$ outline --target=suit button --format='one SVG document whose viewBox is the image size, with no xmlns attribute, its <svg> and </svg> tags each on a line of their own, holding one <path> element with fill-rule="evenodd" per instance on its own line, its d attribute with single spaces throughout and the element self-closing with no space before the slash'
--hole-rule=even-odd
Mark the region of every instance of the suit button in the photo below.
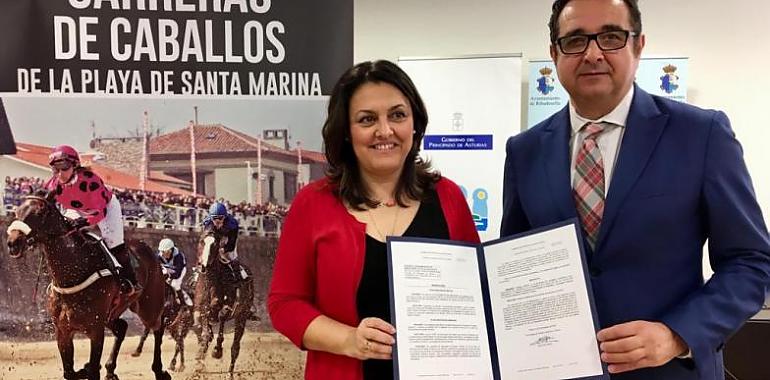
<svg viewBox="0 0 770 380">
<path fill-rule="evenodd" d="M 600 268 L 596 267 L 590 267 L 589 272 L 592 277 L 596 277 L 600 276 L 602 272 Z"/>
</svg>

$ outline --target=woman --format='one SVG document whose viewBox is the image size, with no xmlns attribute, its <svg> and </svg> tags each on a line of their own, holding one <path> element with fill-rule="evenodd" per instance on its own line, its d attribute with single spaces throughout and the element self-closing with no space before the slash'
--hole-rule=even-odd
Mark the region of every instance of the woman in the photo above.
<svg viewBox="0 0 770 380">
<path fill-rule="evenodd" d="M 388 61 L 360 63 L 345 72 L 333 89 L 323 130 L 324 148 L 329 167 L 326 178 L 307 185 L 296 195 L 284 223 L 268 299 L 268 307 L 274 327 L 302 349 L 307 349 L 306 379 L 393 379 L 392 356 L 395 329 L 390 322 L 386 245 L 385 236 L 416 236 L 478 242 L 479 238 L 467 204 L 458 186 L 431 170 L 430 164 L 419 157 L 418 152 L 427 124 L 427 112 L 414 84 L 400 68 Z"/>
<path fill-rule="evenodd" d="M 128 252 L 125 247 L 122 213 L 121 205 L 110 189 L 106 187 L 103 181 L 96 173 L 81 165 L 79 154 L 73 147 L 66 145 L 61 145 L 54 148 L 49 156 L 49 164 L 54 174 L 48 181 L 44 187 L 49 191 L 54 192 L 56 200 L 64 211 L 64 215 L 73 220 L 73 224 L 79 227 L 92 226 L 98 226 L 103 241 L 123 268 L 119 271 L 114 267 L 111 258 L 106 260 L 111 271 L 115 274 L 120 274 L 121 280 L 121 292 L 129 296 L 139 290 L 135 277 L 133 269 L 129 264 Z"/>
</svg>

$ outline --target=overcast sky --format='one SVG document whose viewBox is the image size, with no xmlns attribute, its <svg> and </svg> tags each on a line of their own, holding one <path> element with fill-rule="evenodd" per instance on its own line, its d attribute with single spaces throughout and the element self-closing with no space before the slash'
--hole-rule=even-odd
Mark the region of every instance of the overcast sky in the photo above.
<svg viewBox="0 0 770 380">
<path fill-rule="evenodd" d="M 321 127 L 326 115 L 327 100 L 288 100 L 154 99 L 89 98 L 59 98 L 47 97 L 33 98 L 4 96 L 2 99 L 8 116 L 10 126 L 16 141 L 51 146 L 61 144 L 69 144 L 82 151 L 88 151 L 93 130 L 91 126 L 93 121 L 97 137 L 119 137 L 134 136 L 142 127 L 142 112 L 149 111 L 151 130 L 160 129 L 163 134 L 186 127 L 189 120 L 194 118 L 194 106 L 198 106 L 198 120 L 200 124 L 220 124 L 256 137 L 265 129 L 288 129 L 293 141 L 300 140 L 305 148 L 321 151 Z"/>
</svg>

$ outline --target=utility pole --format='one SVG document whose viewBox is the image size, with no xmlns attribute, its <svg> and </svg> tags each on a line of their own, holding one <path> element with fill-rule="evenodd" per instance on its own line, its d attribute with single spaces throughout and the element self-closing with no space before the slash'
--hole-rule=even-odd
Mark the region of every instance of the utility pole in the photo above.
<svg viewBox="0 0 770 380">
<path fill-rule="evenodd" d="M 262 185 L 262 140 L 261 136 L 256 140 L 258 141 L 257 156 L 257 195 L 256 193 L 257 200 L 257 204 L 262 204 L 263 200 Z"/>
<path fill-rule="evenodd" d="M 247 160 L 245 162 L 247 166 L 247 174 L 246 178 L 247 186 L 247 202 L 250 203 L 254 201 L 252 190 L 252 173 L 251 162 Z"/>
<path fill-rule="evenodd" d="M 296 145 L 297 143 L 297 182 L 296 180 L 297 192 L 298 192 L 304 184 L 302 180 L 302 160 L 301 145 L 301 141 L 297 139 Z"/>
<path fill-rule="evenodd" d="M 149 159 L 149 141 L 148 137 L 149 131 L 149 116 L 148 111 L 144 111 L 143 116 L 143 125 L 142 152 L 142 156 L 140 178 L 140 188 L 142 191 L 146 191 L 146 184 L 148 175 Z"/>
<path fill-rule="evenodd" d="M 195 134 L 195 125 L 193 121 L 190 121 L 189 124 L 190 148 L 190 160 L 192 176 L 192 191 L 194 194 L 198 194 L 197 187 L 197 178 L 196 159 Z"/>
</svg>

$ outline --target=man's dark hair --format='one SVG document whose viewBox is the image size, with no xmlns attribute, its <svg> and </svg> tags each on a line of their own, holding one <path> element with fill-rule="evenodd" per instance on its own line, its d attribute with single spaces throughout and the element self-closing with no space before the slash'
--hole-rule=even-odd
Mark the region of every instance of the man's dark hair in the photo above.
<svg viewBox="0 0 770 380">
<path fill-rule="evenodd" d="M 361 178 L 357 159 L 351 143 L 350 134 L 349 108 L 351 99 L 356 91 L 365 83 L 387 83 L 397 88 L 408 101 L 412 111 L 414 134 L 412 148 L 406 158 L 400 178 L 396 186 L 395 200 L 404 207 L 402 197 L 421 201 L 425 191 L 439 179 L 440 175 L 430 167 L 430 163 L 423 160 L 418 154 L 428 122 L 428 114 L 422 99 L 413 83 L 406 73 L 394 63 L 384 60 L 361 62 L 346 71 L 333 88 L 328 105 L 328 114 L 322 130 L 324 150 L 328 165 L 326 176 L 334 187 L 334 193 L 353 208 L 362 210 L 364 205 L 375 208 L 378 202 L 372 199 Z"/>
<path fill-rule="evenodd" d="M 548 24 L 550 32 L 550 40 L 552 44 L 555 44 L 560 32 L 558 23 L 558 19 L 563 10 L 570 1 L 571 0 L 554 0 L 552 7 L 552 14 Z M 628 8 L 630 16 L 629 22 L 631 27 L 631 31 L 641 35 L 642 29 L 641 13 L 640 11 L 637 0 L 624 0 L 624 2 Z"/>
</svg>

